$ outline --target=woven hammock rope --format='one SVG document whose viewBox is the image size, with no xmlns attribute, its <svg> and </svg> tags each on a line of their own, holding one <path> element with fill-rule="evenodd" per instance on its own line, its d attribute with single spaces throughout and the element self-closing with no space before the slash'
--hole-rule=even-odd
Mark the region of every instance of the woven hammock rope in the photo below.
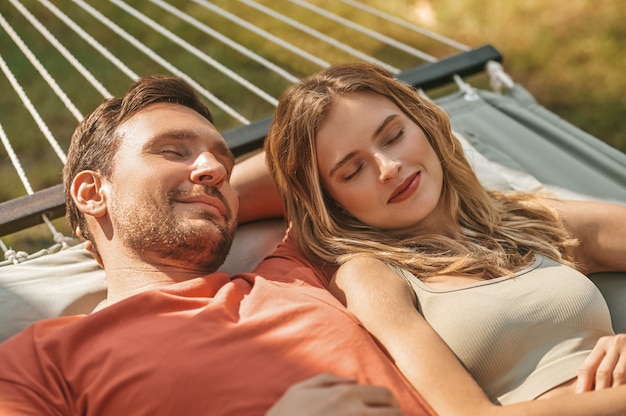
<svg viewBox="0 0 626 416">
<path fill-rule="evenodd" d="M 207 1 L 148 0 L 135 2 L 118 0 L 50 0 L 30 1 L 6 0 L 0 3 L 0 142 L 1 203 L 58 184 L 70 136 L 77 122 L 105 98 L 123 94 L 134 79 L 147 74 L 172 74 L 186 79 L 211 108 L 218 129 L 225 130 L 270 116 L 282 91 L 292 83 L 331 64 L 359 60 L 375 61 L 395 73 L 467 50 L 467 46 L 415 25 L 409 18 L 374 8 L 366 1 L 237 0 Z M 57 242 L 63 240 L 51 222 L 44 217 L 44 222 Z M 0 248 L 7 252 L 8 246 L 0 239 Z"/>
</svg>

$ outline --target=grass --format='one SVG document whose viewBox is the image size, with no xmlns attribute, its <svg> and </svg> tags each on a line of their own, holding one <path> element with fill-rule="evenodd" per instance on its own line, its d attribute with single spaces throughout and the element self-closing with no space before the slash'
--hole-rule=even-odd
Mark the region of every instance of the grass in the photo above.
<svg viewBox="0 0 626 416">
<path fill-rule="evenodd" d="M 622 74 L 626 59 L 620 52 L 626 37 L 626 6 L 618 0 L 529 0 L 522 2 L 490 0 L 366 0 L 362 2 L 473 47 L 491 43 L 503 53 L 505 69 L 515 81 L 527 88 L 545 107 L 612 146 L 626 153 L 626 136 L 624 126 L 626 79 Z M 234 107 L 251 121 L 270 115 L 273 107 L 236 84 L 204 62 L 170 42 L 109 2 L 90 0 L 105 16 L 193 77 L 200 80 L 206 89 Z M 25 107 L 8 92 L 13 90 L 6 77 L 0 76 L 0 124 L 12 142 L 35 191 L 59 183 L 62 164 L 46 145 L 41 145 L 42 135 Z M 156 5 L 143 1 L 129 3 L 211 57 L 223 63 L 275 97 L 290 83 L 261 69 L 258 64 L 242 58 L 198 29 L 172 16 Z M 104 99 L 66 61 L 8 2 L 1 2 L 0 13 L 16 30 L 84 115 Z M 0 30 L 0 53 L 7 62 L 62 148 L 66 149 L 77 120 L 71 116 L 4 31 Z M 195 3 L 184 0 L 168 0 L 194 17 L 290 71 L 298 78 L 320 69 L 316 65 L 266 41 Z M 113 96 L 123 94 L 131 82 L 128 77 L 71 33 L 61 21 L 33 2 L 27 2 L 31 12 L 88 68 Z M 347 44 L 404 70 L 423 62 L 419 59 L 361 36 L 350 34 L 310 12 L 283 0 L 281 11 L 293 19 L 307 23 L 324 34 L 337 37 Z M 54 3 L 124 62 L 130 62 L 133 71 L 141 75 L 164 71 L 157 63 L 128 45 L 96 19 L 67 0 L 58 0 Z M 323 56 L 330 62 L 344 62 L 354 59 L 337 49 L 234 0 L 220 0 L 212 2 L 257 24 L 268 32 L 285 35 L 289 42 L 307 52 Z M 438 45 L 402 28 L 394 27 L 335 0 L 309 0 L 313 3 L 441 58 L 456 52 L 447 46 Z M 5 185 L 0 188 L 0 202 L 23 195 L 24 191 L 7 155 L 0 150 L 0 174 Z M 29 231 L 26 238 L 14 236 L 2 237 L 8 245 L 27 245 L 27 251 L 40 233 Z M 223 130 L 239 124 L 224 112 L 212 106 L 218 128 Z M 260 0 L 267 6 L 275 5 L 275 0 Z"/>
<path fill-rule="evenodd" d="M 503 52 L 505 68 L 515 81 L 525 86 L 546 107 L 562 117 L 621 151 L 626 153 L 626 131 L 624 121 L 626 110 L 626 77 L 622 76 L 626 64 L 626 57 L 622 52 L 626 36 L 626 4 L 617 0 L 532 0 L 507 2 L 494 0 L 438 0 L 430 2 L 400 2 L 433 10 L 434 18 L 430 26 L 433 30 L 471 45 L 490 42 Z"/>
</svg>

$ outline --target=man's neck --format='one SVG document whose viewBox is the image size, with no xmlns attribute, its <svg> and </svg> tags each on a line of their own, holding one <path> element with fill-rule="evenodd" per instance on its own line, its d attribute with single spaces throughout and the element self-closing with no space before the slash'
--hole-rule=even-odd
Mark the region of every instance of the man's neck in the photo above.
<svg viewBox="0 0 626 416">
<path fill-rule="evenodd" d="M 155 264 L 149 263 L 142 259 L 132 258 L 122 256 L 118 256 L 114 261 L 104 262 L 104 267 L 107 280 L 107 305 L 114 303 L 139 293 L 149 290 L 165 287 L 176 283 L 190 280 L 208 274 L 206 271 L 186 268 L 182 265 L 170 264 L 166 261 L 161 261 Z"/>
</svg>

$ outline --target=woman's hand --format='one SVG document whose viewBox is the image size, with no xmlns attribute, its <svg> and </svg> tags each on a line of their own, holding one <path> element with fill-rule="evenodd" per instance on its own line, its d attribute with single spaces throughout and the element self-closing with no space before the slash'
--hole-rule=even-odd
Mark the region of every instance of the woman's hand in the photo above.
<svg viewBox="0 0 626 416">
<path fill-rule="evenodd" d="M 592 351 L 583 363 L 579 370 L 576 391 L 578 393 L 595 390 L 600 390 L 621 385 L 626 384 L 626 334 L 618 334 L 613 336 L 607 336 L 600 338 Z"/>
<path fill-rule="evenodd" d="M 361 415 L 384 416 L 402 416 L 398 403 L 389 390 L 383 387 L 368 385 L 357 385 L 355 380 L 338 377 L 330 374 L 321 374 L 317 376 L 293 385 L 269 411 L 266 416 L 296 415 L 307 416 L 336 416 Z"/>
</svg>

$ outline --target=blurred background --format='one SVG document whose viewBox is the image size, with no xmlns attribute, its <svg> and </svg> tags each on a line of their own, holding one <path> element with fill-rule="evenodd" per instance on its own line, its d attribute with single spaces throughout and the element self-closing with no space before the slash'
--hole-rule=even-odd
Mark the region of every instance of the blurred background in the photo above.
<svg viewBox="0 0 626 416">
<path fill-rule="evenodd" d="M 364 0 L 359 2 L 474 48 L 486 44 L 494 45 L 504 56 L 503 67 L 513 80 L 528 89 L 541 104 L 568 121 L 621 151 L 626 153 L 626 78 L 623 73 L 626 68 L 626 3 L 622 0 L 530 0 L 518 1 L 484 0 Z M 252 121 L 271 115 L 273 106 L 249 93 L 138 20 L 122 10 L 125 3 L 120 0 L 45 0 L 35 1 L 1 0 L 0 17 L 18 33 L 84 115 L 104 99 L 31 25 L 19 10 L 22 4 L 82 62 L 112 95 L 122 95 L 132 81 L 76 36 L 41 4 L 52 4 L 80 25 L 124 62 L 132 62 L 133 70 L 140 75 L 169 72 L 123 41 L 105 25 L 75 5 L 79 2 L 92 6 L 133 36 L 201 82 L 206 89 L 234 107 Z M 125 2 L 172 31 L 253 83 L 261 86 L 270 95 L 277 97 L 290 83 L 250 62 L 173 15 L 166 13 L 160 3 L 174 6 L 273 61 L 299 78 L 321 69 L 244 30 L 200 4 L 203 0 L 141 0 Z M 62 164 L 49 147 L 38 144 L 42 139 L 33 119 L 18 100 L 5 74 L 0 73 L 0 123 L 20 158 L 36 191 L 59 183 Z M 54 95 L 3 28 L 0 32 L 0 53 L 65 151 L 77 122 Z M 425 62 L 409 55 L 354 36 L 323 18 L 287 0 L 256 0 L 258 4 L 265 5 L 316 28 L 401 69 L 407 69 Z M 215 0 L 210 3 L 254 23 L 268 32 L 280 34 L 288 41 L 333 63 L 355 60 L 315 39 L 272 19 L 261 18 L 258 11 L 243 0 Z M 373 19 L 337 0 L 307 0 L 310 4 L 319 6 L 433 55 L 440 59 L 458 52 L 448 47 L 430 44 L 414 33 Z M 5 148 L 0 148 L 0 202 L 24 195 L 24 191 L 10 162 Z M 22 235 L 3 238 L 6 243 L 28 251 L 31 245 L 40 246 L 40 231 L 32 231 Z M 210 104 L 216 118 L 216 125 L 221 131 L 242 124 Z M 469 78 L 471 85 L 489 88 L 486 77 Z M 56 220 L 61 228 L 64 220 Z"/>
<path fill-rule="evenodd" d="M 437 32 L 472 46 L 490 42 L 503 53 L 505 69 L 513 79 L 534 94 L 540 103 L 570 122 L 626 153 L 626 23 L 626 2 L 619 0 L 535 0 L 513 1 L 489 0 L 380 0 L 380 7 Z"/>
</svg>

